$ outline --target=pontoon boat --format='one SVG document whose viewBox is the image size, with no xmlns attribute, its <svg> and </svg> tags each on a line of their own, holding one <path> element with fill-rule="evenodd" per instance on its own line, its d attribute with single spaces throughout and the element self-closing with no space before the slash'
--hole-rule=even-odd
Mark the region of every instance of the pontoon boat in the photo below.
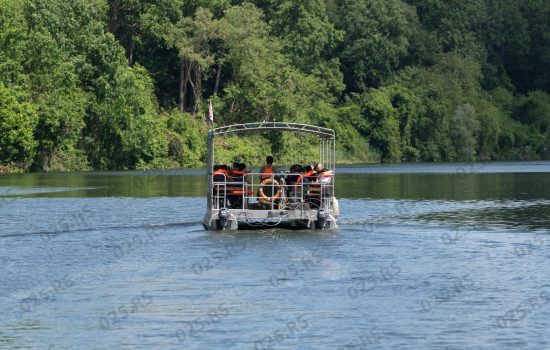
<svg viewBox="0 0 550 350">
<path fill-rule="evenodd" d="M 225 126 L 209 130 L 208 136 L 207 183 L 208 184 L 207 211 L 203 222 L 205 227 L 212 230 L 233 230 L 247 228 L 283 227 L 294 229 L 333 229 L 337 228 L 336 221 L 339 214 L 338 203 L 334 194 L 335 166 L 335 132 L 331 129 L 303 124 L 276 122 L 262 122 Z M 265 131 L 277 131 L 312 134 L 319 137 L 319 162 L 329 169 L 328 175 L 306 178 L 303 173 L 290 174 L 287 172 L 270 174 L 246 172 L 237 180 L 228 175 L 214 171 L 215 159 L 214 141 L 216 137 L 233 133 L 267 132 Z M 290 175 L 294 175 L 301 180 L 287 185 L 284 179 Z"/>
</svg>

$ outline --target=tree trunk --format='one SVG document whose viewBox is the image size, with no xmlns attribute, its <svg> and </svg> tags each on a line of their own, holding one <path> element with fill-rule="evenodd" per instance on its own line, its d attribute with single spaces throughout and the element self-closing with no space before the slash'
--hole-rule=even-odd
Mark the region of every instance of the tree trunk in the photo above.
<svg viewBox="0 0 550 350">
<path fill-rule="evenodd" d="M 130 67 L 133 66 L 133 62 L 134 44 L 133 35 L 134 34 L 130 33 L 128 39 L 127 55 L 128 59 L 128 64 Z"/>
<path fill-rule="evenodd" d="M 185 106 L 185 100 L 186 78 L 186 68 L 185 59 L 181 58 L 180 61 L 180 66 L 179 87 L 179 108 L 180 112 L 184 112 Z"/>
<path fill-rule="evenodd" d="M 218 65 L 218 67 L 216 75 L 214 90 L 214 96 L 216 96 L 218 91 L 220 81 L 221 73 L 222 64 L 221 61 Z"/>
<path fill-rule="evenodd" d="M 110 20 L 109 18 L 108 28 L 111 33 L 115 33 L 118 29 L 119 25 L 118 19 L 119 9 L 119 1 L 114 1 L 113 5 L 111 7 Z"/>
<path fill-rule="evenodd" d="M 43 149 L 39 152 L 41 153 L 42 169 L 45 172 L 49 172 L 50 170 L 49 166 L 50 164 L 50 154 L 52 153 L 47 150 Z"/>
<path fill-rule="evenodd" d="M 201 103 L 202 99 L 202 76 L 200 67 L 197 63 L 195 66 L 195 97 L 195 103 L 194 114 L 196 115 L 197 112 L 200 112 Z"/>
<path fill-rule="evenodd" d="M 195 117 L 196 107 L 195 100 L 196 102 L 196 90 L 191 73 L 192 68 L 194 65 L 191 61 L 187 66 L 187 81 L 191 87 L 191 91 L 192 95 L 191 96 L 192 100 L 190 102 L 190 106 L 192 105 L 193 110 L 192 114 L 194 118 Z"/>
</svg>

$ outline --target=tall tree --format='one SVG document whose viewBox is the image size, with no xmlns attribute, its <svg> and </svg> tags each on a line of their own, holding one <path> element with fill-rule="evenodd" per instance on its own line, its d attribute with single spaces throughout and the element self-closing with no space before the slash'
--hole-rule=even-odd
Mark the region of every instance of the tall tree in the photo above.
<svg viewBox="0 0 550 350">
<path fill-rule="evenodd" d="M 168 45 L 177 49 L 180 61 L 179 65 L 180 73 L 179 77 L 180 81 L 179 86 L 179 107 L 180 111 L 186 110 L 186 103 L 189 98 L 192 114 L 196 115 L 200 108 L 202 95 L 202 81 L 207 70 L 214 62 L 214 57 L 211 50 L 210 43 L 215 37 L 216 33 L 216 24 L 210 11 L 199 7 L 194 17 L 183 17 L 175 24 L 169 27 L 164 37 Z"/>
<path fill-rule="evenodd" d="M 340 55 L 345 81 L 348 91 L 355 92 L 365 91 L 370 87 L 379 87 L 383 80 L 391 76 L 399 67 L 401 62 L 407 55 L 409 44 L 409 30 L 406 13 L 407 9 L 400 0 L 339 0 L 332 16 L 337 28 L 344 31 L 344 39 L 340 49 Z"/>
<path fill-rule="evenodd" d="M 283 45 L 283 50 L 290 58 L 295 66 L 306 74 L 311 74 L 323 79 L 332 91 L 336 94 L 340 94 L 344 89 L 343 76 L 339 68 L 340 62 L 335 53 L 335 49 L 342 40 L 343 32 L 335 28 L 328 15 L 326 0 L 292 0 L 276 1 L 272 0 L 268 6 L 270 10 L 267 20 L 271 27 L 271 33 L 279 37 Z"/>
<path fill-rule="evenodd" d="M 141 16 L 150 1 L 144 0 L 110 0 L 109 3 L 110 7 L 109 30 L 116 35 L 117 38 L 125 48 L 129 66 L 133 65 L 135 59 L 134 54 L 136 44 L 136 40 L 140 41 L 139 34 L 141 33 L 140 20 Z"/>
</svg>

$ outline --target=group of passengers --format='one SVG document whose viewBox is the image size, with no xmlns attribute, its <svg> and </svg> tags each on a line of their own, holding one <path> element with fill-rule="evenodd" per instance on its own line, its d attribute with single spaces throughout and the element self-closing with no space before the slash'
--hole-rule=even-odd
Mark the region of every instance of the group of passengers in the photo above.
<svg viewBox="0 0 550 350">
<path fill-rule="evenodd" d="M 242 207 L 243 202 L 242 201 L 244 192 L 242 186 L 238 183 L 242 183 L 246 174 L 251 173 L 246 170 L 246 164 L 244 163 L 235 162 L 232 167 L 225 165 L 214 165 L 213 172 L 213 181 L 216 183 L 230 183 L 223 189 L 218 186 L 215 187 L 214 195 L 218 198 L 220 207 L 223 207 L 224 198 L 221 191 L 224 191 L 227 197 L 230 207 L 235 208 Z"/>
<path fill-rule="evenodd" d="M 273 204 L 277 204 L 284 190 L 285 195 L 291 203 L 299 203 L 303 198 L 307 204 L 309 203 L 319 207 L 322 188 L 322 184 L 331 184 L 334 171 L 325 169 L 322 163 L 303 166 L 295 164 L 290 167 L 287 177 L 278 173 L 273 163 L 274 160 L 272 156 L 266 157 L 266 164 L 262 166 L 259 172 L 261 181 L 257 192 L 258 202 L 260 206 L 267 209 Z M 235 183 L 243 182 L 246 174 L 251 172 L 246 170 L 246 164 L 235 162 L 231 168 L 226 165 L 215 165 L 213 169 L 213 178 L 214 182 L 221 182 L 234 183 L 227 185 L 226 192 L 229 201 L 230 207 L 235 208 L 242 207 L 242 200 L 246 190 L 241 186 Z M 219 197 L 219 189 L 215 189 L 215 195 Z M 245 194 L 253 195 L 254 191 Z"/>
<path fill-rule="evenodd" d="M 329 186 L 323 189 L 322 185 L 331 185 L 334 171 L 325 169 L 322 163 L 318 163 L 315 165 L 307 165 L 303 167 L 299 164 L 295 164 L 290 167 L 290 174 L 286 177 L 285 182 L 287 186 L 287 196 L 291 202 L 299 202 L 303 198 L 305 202 L 319 206 L 322 190 L 327 194 L 332 192 Z"/>
<path fill-rule="evenodd" d="M 235 162 L 231 168 L 227 165 L 214 165 L 213 170 L 213 178 L 215 182 L 221 182 L 225 181 L 232 182 L 242 182 L 244 175 L 251 172 L 246 170 L 246 163 L 241 163 Z"/>
</svg>

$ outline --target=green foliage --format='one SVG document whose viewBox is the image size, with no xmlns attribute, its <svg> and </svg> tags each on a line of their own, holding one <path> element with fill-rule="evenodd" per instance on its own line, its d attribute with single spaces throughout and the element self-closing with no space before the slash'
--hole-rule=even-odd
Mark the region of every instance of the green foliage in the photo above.
<svg viewBox="0 0 550 350">
<path fill-rule="evenodd" d="M 367 130 L 371 145 L 379 151 L 383 162 L 399 161 L 401 157 L 401 153 L 399 135 L 399 118 L 398 113 L 392 104 L 390 91 L 383 89 L 377 89 L 365 94 L 361 96 L 362 113 L 368 125 Z"/>
<path fill-rule="evenodd" d="M 246 2 L 239 6 L 232 6 L 225 11 L 224 16 L 220 21 L 219 26 L 219 34 L 222 41 L 222 50 L 224 54 L 222 62 L 231 66 L 231 79 L 235 84 L 239 85 L 254 79 L 262 80 L 268 72 L 271 67 L 269 60 L 274 60 L 281 57 L 270 57 L 273 56 L 280 56 L 277 45 L 268 36 L 268 26 L 262 19 L 262 12 L 250 3 Z"/>
<path fill-rule="evenodd" d="M 36 112 L 31 104 L 25 101 L 22 95 L 0 83 L 0 158 L 3 163 L 30 163 L 35 153 L 36 144 L 33 135 L 37 120 Z"/>
<path fill-rule="evenodd" d="M 77 145 L 80 139 L 81 133 L 85 125 L 83 117 L 86 105 L 86 96 L 78 87 L 72 90 L 66 89 L 53 89 L 39 96 L 36 101 L 39 119 L 35 134 L 35 138 L 39 141 L 38 150 L 39 150 L 37 166 L 45 170 L 77 170 L 83 165 L 87 164 L 85 153 L 76 151 Z M 56 158 L 56 166 L 52 167 L 49 163 L 52 157 Z M 63 158 L 67 158 L 67 165 L 63 165 Z M 71 156 L 64 157 L 63 153 L 70 153 Z"/>
<path fill-rule="evenodd" d="M 478 39 L 479 33 L 483 33 L 487 25 L 487 17 L 489 13 L 486 5 L 492 1 L 467 0 L 463 1 L 431 0 L 408 0 L 408 2 L 416 7 L 419 19 L 425 30 L 434 34 L 428 39 L 435 40 L 437 51 L 431 54 L 454 52 L 458 53 L 462 56 L 472 58 L 479 62 L 486 57 L 486 52 L 482 42 Z"/>
<path fill-rule="evenodd" d="M 25 84 L 28 78 L 25 74 L 24 65 L 27 54 L 27 48 L 29 44 L 28 28 L 24 19 L 24 4 L 23 0 L 0 0 L 0 80 L 9 86 Z"/>
<path fill-rule="evenodd" d="M 530 125 L 534 127 L 536 131 L 542 134 L 546 134 L 550 132 L 550 95 L 541 91 L 532 91 L 526 96 L 521 96 L 519 99 L 518 105 L 513 114 L 514 119 L 518 120 L 523 124 Z"/>
<path fill-rule="evenodd" d="M 476 112 L 474 107 L 469 104 L 465 104 L 458 107 L 451 117 L 450 124 L 450 136 L 453 143 L 455 156 L 457 160 L 472 160 L 475 154 L 477 143 L 477 135 L 480 129 L 480 124 L 476 117 Z"/>
<path fill-rule="evenodd" d="M 142 67 L 137 65 L 132 68 L 123 67 L 112 78 L 115 85 L 110 85 L 101 103 L 96 103 L 91 115 L 94 119 L 87 122 L 89 128 L 87 131 L 89 152 L 93 156 L 91 160 L 94 167 L 105 168 L 132 168 L 136 164 L 150 161 L 167 153 L 168 146 L 166 137 L 163 133 L 165 122 L 156 112 L 155 100 L 152 94 L 152 82 Z"/>
<path fill-rule="evenodd" d="M 330 119 L 325 121 L 324 126 L 334 129 L 337 136 L 337 151 L 339 163 L 359 162 L 374 162 L 380 160 L 380 153 L 372 149 L 366 137 L 361 136 L 360 130 L 366 132 L 366 126 L 361 115 L 361 110 L 359 104 L 349 101 L 337 110 L 337 114 Z"/>
<path fill-rule="evenodd" d="M 268 21 L 271 26 L 271 31 L 281 38 L 284 50 L 290 57 L 294 66 L 306 74 L 311 74 L 322 79 L 332 92 L 339 95 L 344 89 L 343 76 L 339 68 L 339 59 L 333 55 L 336 48 L 343 38 L 343 32 L 334 28 L 336 27 L 330 21 L 324 0 L 286 0 L 284 1 L 271 1 L 271 10 L 268 14 Z"/>
<path fill-rule="evenodd" d="M 169 143 L 168 156 L 181 165 L 189 167 L 198 167 L 205 162 L 206 156 L 206 143 L 204 135 L 207 133 L 206 126 L 188 113 L 182 113 L 174 109 L 168 116 L 167 123 L 168 128 L 167 132 Z"/>
<path fill-rule="evenodd" d="M 338 2 L 335 12 L 332 16 L 337 28 L 345 32 L 340 54 L 345 83 L 350 91 L 359 92 L 365 91 L 370 87 L 377 87 L 397 69 L 407 53 L 409 45 L 409 31 L 406 14 L 407 10 L 404 4 L 398 0 L 343 0 Z"/>
<path fill-rule="evenodd" d="M 241 137 L 234 135 L 229 135 L 229 136 L 217 138 L 215 143 L 216 155 L 215 153 L 216 162 L 220 164 L 233 164 L 234 161 L 246 163 L 248 168 L 255 165 L 263 164 L 267 155 L 271 153 L 271 144 L 266 138 L 257 135 L 246 137 Z"/>
<path fill-rule="evenodd" d="M 339 161 L 434 161 L 488 159 L 534 159 L 550 157 L 550 3 L 542 0 L 511 1 L 499 0 L 264 0 L 242 1 L 220 0 L 91 0 L 0 0 L 0 168 L 54 171 L 199 166 L 205 162 L 206 113 L 209 99 L 213 101 L 216 125 L 267 120 L 313 124 L 336 129 Z M 315 162 L 317 147 L 304 135 L 270 133 L 249 138 L 234 136 L 220 139 L 218 147 L 222 162 L 243 161 L 251 165 L 261 164 L 268 153 L 273 153 L 280 164 Z"/>
</svg>

